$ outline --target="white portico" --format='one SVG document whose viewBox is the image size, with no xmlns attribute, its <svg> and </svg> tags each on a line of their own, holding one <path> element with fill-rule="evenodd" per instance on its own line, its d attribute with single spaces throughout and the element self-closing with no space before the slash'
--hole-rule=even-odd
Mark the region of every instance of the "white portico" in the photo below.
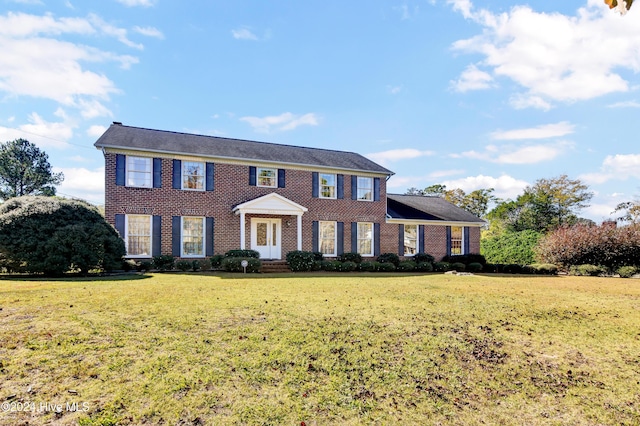
<svg viewBox="0 0 640 426">
<path fill-rule="evenodd" d="M 235 214 L 240 216 L 240 249 L 246 249 L 246 214 L 252 214 L 261 215 L 261 217 L 251 217 L 250 232 L 251 249 L 258 251 L 262 259 L 281 259 L 282 216 L 297 216 L 297 249 L 302 251 L 302 216 L 308 209 L 276 193 L 271 193 L 238 205 L 232 210 Z"/>
</svg>

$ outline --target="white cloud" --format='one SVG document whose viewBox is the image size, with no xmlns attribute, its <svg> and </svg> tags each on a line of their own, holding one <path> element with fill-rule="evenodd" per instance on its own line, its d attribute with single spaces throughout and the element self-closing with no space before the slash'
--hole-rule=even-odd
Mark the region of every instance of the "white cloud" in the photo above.
<svg viewBox="0 0 640 426">
<path fill-rule="evenodd" d="M 64 180 L 57 188 L 57 193 L 61 195 L 83 199 L 96 204 L 104 204 L 105 181 L 104 174 L 104 167 L 99 168 L 94 170 L 90 170 L 86 168 L 65 168 L 53 167 L 54 172 L 62 172 L 64 175 Z"/>
<path fill-rule="evenodd" d="M 30 123 L 21 125 L 15 128 L 0 127 L 0 140 L 6 141 L 21 138 L 28 140 L 41 148 L 65 148 L 69 146 L 66 141 L 72 138 L 75 125 L 69 121 L 62 111 L 58 111 L 56 115 L 62 116 L 63 121 L 59 122 L 49 122 L 44 120 L 41 116 L 34 112 L 29 117 Z"/>
<path fill-rule="evenodd" d="M 161 31 L 154 27 L 144 27 L 134 26 L 133 29 L 136 32 L 143 35 L 160 39 L 164 39 L 164 35 Z"/>
<path fill-rule="evenodd" d="M 529 185 L 526 181 L 520 180 L 507 175 L 503 175 L 496 178 L 491 176 L 479 175 L 477 176 L 471 176 L 455 180 L 451 180 L 442 182 L 449 189 L 459 188 L 468 193 L 480 189 L 485 189 L 494 188 L 494 195 L 499 198 L 505 199 L 510 198 L 512 199 L 521 194 L 525 187 Z"/>
<path fill-rule="evenodd" d="M 273 130 L 284 131 L 292 130 L 303 125 L 310 125 L 315 126 L 319 124 L 319 117 L 313 113 L 308 113 L 301 116 L 295 115 L 289 112 L 287 112 L 278 116 L 256 117 L 246 116 L 239 119 L 246 122 L 253 127 L 255 131 L 262 133 L 268 133 Z"/>
<path fill-rule="evenodd" d="M 258 38 L 252 31 L 245 27 L 240 28 L 232 30 L 231 32 L 233 36 L 235 39 L 244 40 L 251 40 L 255 41 L 259 39 Z"/>
<path fill-rule="evenodd" d="M 87 129 L 86 134 L 89 136 L 97 138 L 101 136 L 107 129 L 107 127 L 99 125 L 92 125 Z"/>
<path fill-rule="evenodd" d="M 478 90 L 487 89 L 492 87 L 493 78 L 489 73 L 479 70 L 476 66 L 472 64 L 465 69 L 458 80 L 450 81 L 451 86 L 455 91 L 462 92 L 466 92 L 472 90 Z"/>
<path fill-rule="evenodd" d="M 521 109 L 532 108 L 539 109 L 545 111 L 551 110 L 552 106 L 549 102 L 545 101 L 542 97 L 538 96 L 523 94 L 516 94 L 511 96 L 509 100 L 509 104 L 515 109 L 519 110 Z"/>
<path fill-rule="evenodd" d="M 421 151 L 416 149 L 410 148 L 403 149 L 397 149 L 374 153 L 365 154 L 366 157 L 378 163 L 383 165 L 387 165 L 390 163 L 403 160 L 413 159 L 425 156 L 431 156 L 435 154 L 433 151 Z"/>
<path fill-rule="evenodd" d="M 574 125 L 566 121 L 553 124 L 540 125 L 536 127 L 503 131 L 496 131 L 490 134 L 492 139 L 499 140 L 511 140 L 534 139 L 544 139 L 564 136 L 574 132 Z"/>
<path fill-rule="evenodd" d="M 613 104 L 607 105 L 607 108 L 640 108 L 640 103 L 634 100 L 632 101 L 618 102 Z"/>
<path fill-rule="evenodd" d="M 99 117 L 109 116 L 113 116 L 112 112 L 107 108 L 100 102 L 95 99 L 90 100 L 80 99 L 78 104 L 81 109 L 81 114 L 83 118 L 88 119 Z"/>
<path fill-rule="evenodd" d="M 626 180 L 630 178 L 636 179 L 640 179 L 640 154 L 618 154 L 606 156 L 599 172 L 581 174 L 578 178 L 590 184 L 601 184 L 611 180 Z"/>
<path fill-rule="evenodd" d="M 397 94 L 401 92 L 403 88 L 402 86 L 394 86 L 389 85 L 387 88 L 388 92 L 393 95 Z"/>
<path fill-rule="evenodd" d="M 528 145 L 523 147 L 506 145 L 502 146 L 491 145 L 487 145 L 484 151 L 467 151 L 460 154 L 451 154 L 451 158 L 467 158 L 503 164 L 533 164 L 552 160 L 561 155 L 569 149 L 573 147 L 573 143 L 567 142 L 558 142 L 553 144 Z"/>
<path fill-rule="evenodd" d="M 484 9 L 475 9 L 470 0 L 448 0 L 449 4 L 464 17 L 477 23 L 483 29 L 479 35 L 453 43 L 453 50 L 483 55 L 482 66 L 489 69 L 494 78 L 506 78 L 516 83 L 527 91 L 513 98 L 512 103 L 515 107 L 535 107 L 547 109 L 552 101 L 569 102 L 590 99 L 610 93 L 629 91 L 629 84 L 619 73 L 625 70 L 640 71 L 640 15 L 631 13 L 621 19 L 617 14 L 611 13 L 601 1 L 589 0 L 585 7 L 578 9 L 576 16 L 568 16 L 557 13 L 543 13 L 534 11 L 528 6 L 514 6 L 507 12 L 496 14 Z"/>
<path fill-rule="evenodd" d="M 126 46 L 141 50 L 145 47 L 142 44 L 136 43 L 128 39 L 127 34 L 127 30 L 123 28 L 119 28 L 112 25 L 108 23 L 98 16 L 94 14 L 90 14 L 88 18 L 91 23 L 96 27 L 103 33 L 107 35 L 115 38 Z"/>
</svg>

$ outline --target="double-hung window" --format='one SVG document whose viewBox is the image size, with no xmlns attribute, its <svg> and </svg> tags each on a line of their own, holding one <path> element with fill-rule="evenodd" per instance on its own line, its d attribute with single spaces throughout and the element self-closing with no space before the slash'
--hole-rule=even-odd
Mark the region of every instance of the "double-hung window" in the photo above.
<svg viewBox="0 0 640 426">
<path fill-rule="evenodd" d="M 323 255 L 328 256 L 336 256 L 336 222 L 330 221 L 319 221 L 319 250 Z"/>
<path fill-rule="evenodd" d="M 463 227 L 453 226 L 451 228 L 450 246 L 451 248 L 451 255 L 459 255 L 463 254 Z"/>
<path fill-rule="evenodd" d="M 404 256 L 412 256 L 416 254 L 418 250 L 417 251 L 418 243 L 418 225 L 404 225 Z"/>
<path fill-rule="evenodd" d="M 257 186 L 262 187 L 277 187 L 277 170 L 270 168 L 257 168 Z"/>
<path fill-rule="evenodd" d="M 130 257 L 150 257 L 152 248 L 151 239 L 152 241 L 152 216 L 148 215 L 126 215 L 126 245 L 127 255 Z"/>
<path fill-rule="evenodd" d="M 182 217 L 181 249 L 181 257 L 204 257 L 205 253 L 205 248 L 204 244 L 205 238 L 205 217 Z"/>
<path fill-rule="evenodd" d="M 357 223 L 357 252 L 363 256 L 374 256 L 374 234 L 373 223 Z"/>
<path fill-rule="evenodd" d="M 205 163 L 200 162 L 182 161 L 182 189 L 191 190 L 204 190 L 205 176 Z"/>
<path fill-rule="evenodd" d="M 126 185 L 130 187 L 134 187 L 151 188 L 152 184 L 152 159 L 150 158 L 127 156 L 126 159 Z"/>
<path fill-rule="evenodd" d="M 331 174 L 319 173 L 319 186 L 320 184 L 319 190 L 320 198 L 325 198 L 336 199 L 336 174 Z"/>
<path fill-rule="evenodd" d="M 374 192 L 373 178 L 369 177 L 363 177 L 357 176 L 357 200 L 373 201 L 373 190 Z"/>
</svg>

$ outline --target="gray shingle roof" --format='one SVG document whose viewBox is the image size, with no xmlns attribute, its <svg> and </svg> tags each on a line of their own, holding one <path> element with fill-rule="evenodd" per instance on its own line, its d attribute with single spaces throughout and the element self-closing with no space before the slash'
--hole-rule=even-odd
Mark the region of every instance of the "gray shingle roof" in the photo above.
<svg viewBox="0 0 640 426">
<path fill-rule="evenodd" d="M 177 154 L 182 154 L 242 160 L 253 160 L 293 165 L 316 166 L 356 171 L 361 171 L 392 175 L 391 171 L 357 153 L 295 146 L 218 137 L 183 133 L 126 126 L 119 123 L 113 123 L 94 145 L 98 148 L 115 148 Z"/>
<path fill-rule="evenodd" d="M 426 196 L 387 194 L 388 205 L 387 212 L 390 217 L 394 219 L 435 220 L 485 224 L 484 220 L 465 210 L 460 208 L 440 197 L 434 196 Z"/>
</svg>

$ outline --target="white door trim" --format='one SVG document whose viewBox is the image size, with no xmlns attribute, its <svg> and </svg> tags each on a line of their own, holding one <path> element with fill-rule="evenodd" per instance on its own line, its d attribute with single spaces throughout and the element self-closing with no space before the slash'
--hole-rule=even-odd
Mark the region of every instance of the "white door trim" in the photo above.
<svg viewBox="0 0 640 426">
<path fill-rule="evenodd" d="M 251 249 L 259 252 L 261 259 L 282 259 L 281 248 L 282 222 L 280 218 L 251 218 Z"/>
</svg>

